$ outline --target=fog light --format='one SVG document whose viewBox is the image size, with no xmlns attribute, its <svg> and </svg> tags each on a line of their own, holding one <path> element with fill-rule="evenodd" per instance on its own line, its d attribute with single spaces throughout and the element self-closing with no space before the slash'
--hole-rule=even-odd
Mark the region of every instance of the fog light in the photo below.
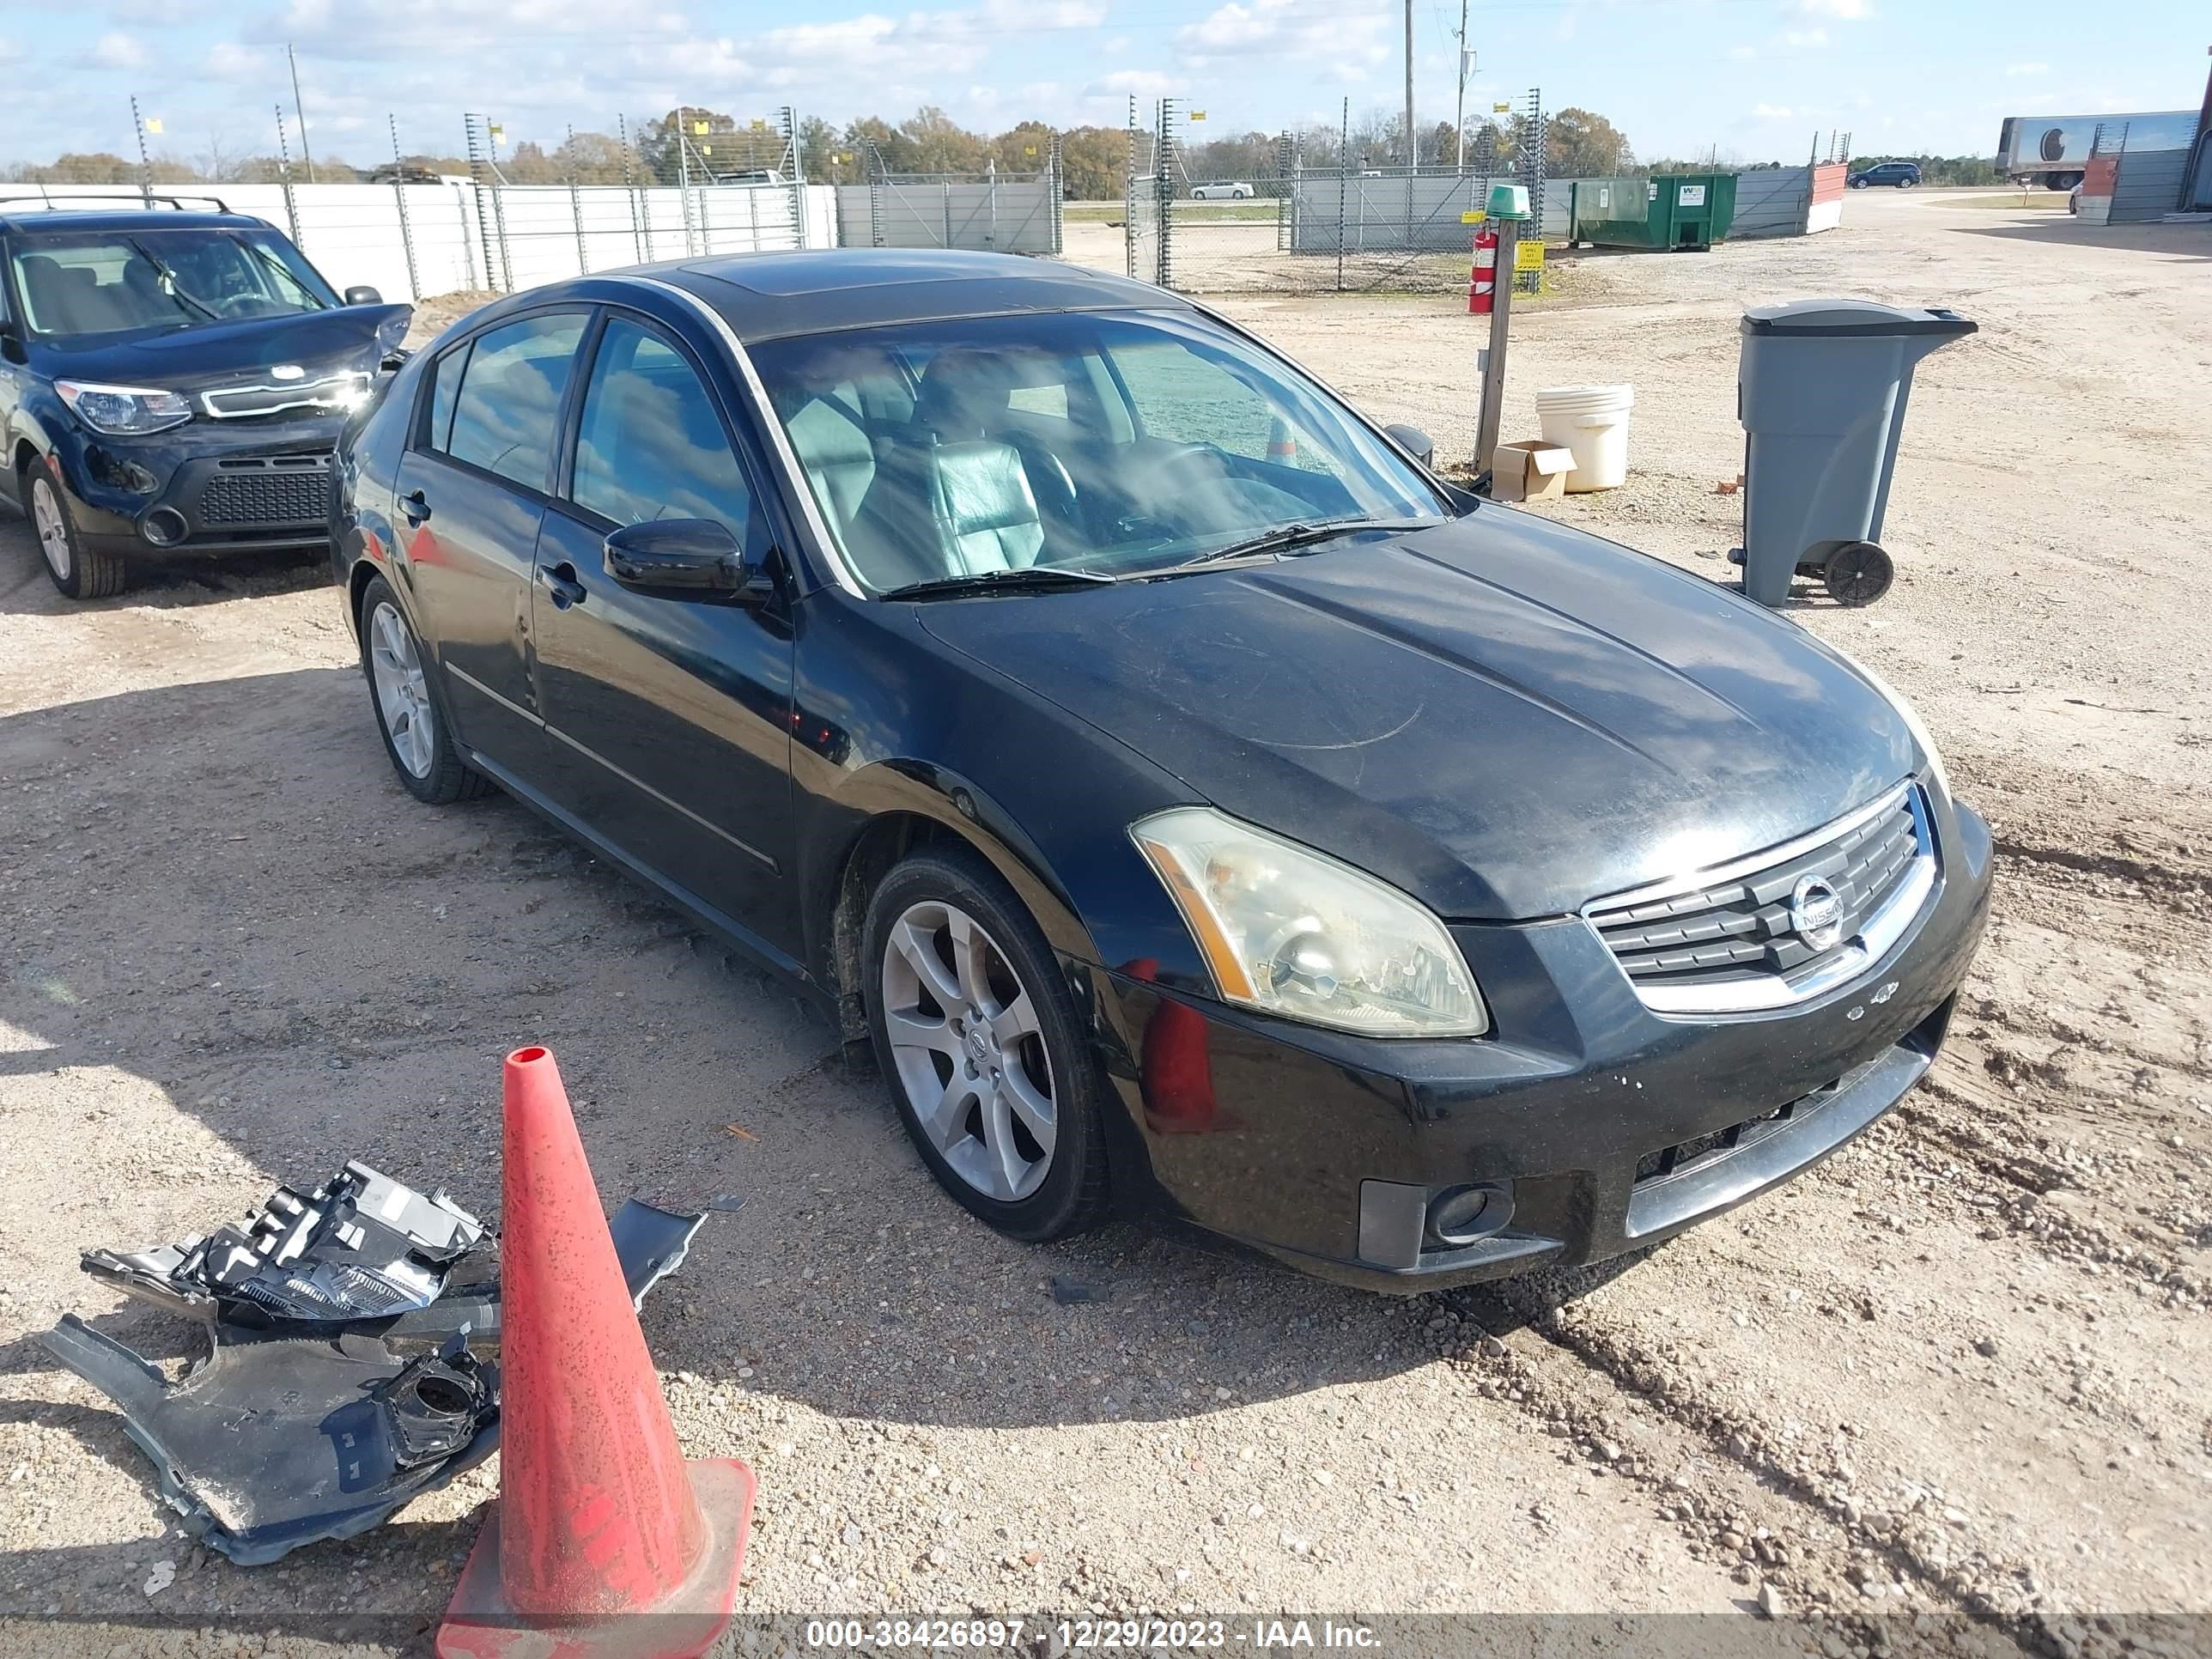
<svg viewBox="0 0 2212 1659">
<path fill-rule="evenodd" d="M 146 514 L 139 525 L 140 534 L 150 544 L 158 547 L 170 546 L 181 540 L 189 533 L 189 525 L 182 514 L 172 507 L 160 507 Z"/>
<path fill-rule="evenodd" d="M 1513 1206 L 1510 1193 L 1501 1187 L 1464 1185 L 1443 1189 L 1430 1204 L 1427 1215 L 1428 1231 L 1439 1243 L 1453 1246 L 1471 1244 L 1501 1231 L 1510 1223 Z"/>
</svg>

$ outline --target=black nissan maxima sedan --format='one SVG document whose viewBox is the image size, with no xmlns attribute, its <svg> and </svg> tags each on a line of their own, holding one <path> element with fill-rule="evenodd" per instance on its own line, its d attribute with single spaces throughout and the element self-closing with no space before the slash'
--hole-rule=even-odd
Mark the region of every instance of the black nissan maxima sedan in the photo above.
<svg viewBox="0 0 2212 1659">
<path fill-rule="evenodd" d="M 1013 1237 L 1043 1241 L 1146 1204 L 1333 1279 L 1413 1291 L 1620 1255 L 1753 1196 L 1831 1152 L 1890 1108 L 1930 1066 L 1985 920 L 1992 843 L 1984 820 L 1954 799 L 1927 732 L 1878 678 L 1802 629 L 1692 574 L 1440 483 L 1417 433 L 1378 427 L 1248 332 L 1161 289 L 1010 256 L 853 251 L 713 258 L 551 284 L 478 311 L 404 366 L 341 442 L 334 559 L 380 731 L 402 785 L 432 804 L 499 786 L 817 994 L 872 1048 L 921 1158 L 956 1200 Z"/>
</svg>

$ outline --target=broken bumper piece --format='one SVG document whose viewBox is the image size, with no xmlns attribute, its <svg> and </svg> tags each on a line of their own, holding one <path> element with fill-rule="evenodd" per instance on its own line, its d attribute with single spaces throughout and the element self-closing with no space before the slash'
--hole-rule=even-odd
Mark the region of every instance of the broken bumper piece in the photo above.
<svg viewBox="0 0 2212 1659">
<path fill-rule="evenodd" d="M 140 1354 L 70 1314 L 41 1340 L 58 1360 L 116 1401 L 131 1437 L 154 1462 L 163 1497 L 209 1547 L 244 1566 L 270 1563 L 307 1543 L 352 1537 L 380 1523 L 413 1498 L 443 1486 L 489 1455 L 498 1444 L 498 1289 L 470 1289 L 394 1315 L 355 1321 L 270 1321 L 267 1304 L 251 1303 L 247 1323 L 229 1317 L 234 1304 L 211 1293 L 180 1299 L 168 1274 L 125 1277 L 106 1264 L 139 1260 L 96 1251 L 86 1258 L 87 1270 L 153 1303 L 207 1321 L 211 1354 L 174 1385 Z M 611 1218 L 610 1230 L 634 1304 L 680 1266 L 707 1212 L 677 1212 L 631 1199 Z M 707 1209 L 737 1209 L 737 1200 L 715 1199 Z"/>
<path fill-rule="evenodd" d="M 358 1162 L 350 1162 L 327 1182 L 306 1194 L 282 1186 L 242 1225 L 221 1227 L 201 1239 L 130 1252 L 94 1249 L 81 1258 L 85 1271 L 157 1306 L 191 1316 L 340 1322 L 386 1316 L 428 1306 L 444 1290 L 449 1267 L 483 1241 L 484 1225 L 441 1192 L 427 1196 Z"/>
</svg>

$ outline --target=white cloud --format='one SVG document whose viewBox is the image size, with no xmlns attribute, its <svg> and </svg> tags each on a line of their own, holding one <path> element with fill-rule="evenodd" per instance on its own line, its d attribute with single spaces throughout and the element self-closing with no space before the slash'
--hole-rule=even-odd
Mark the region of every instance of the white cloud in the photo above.
<svg viewBox="0 0 2212 1659">
<path fill-rule="evenodd" d="M 769 30 L 760 38 L 769 50 L 802 58 L 855 54 L 880 47 L 900 27 L 890 17 L 870 14 L 829 23 L 793 25 Z"/>
<path fill-rule="evenodd" d="M 1274 57 L 1325 59 L 1343 66 L 1345 74 L 1356 76 L 1360 66 L 1382 61 L 1396 39 L 1391 8 L 1377 0 L 1349 0 L 1335 10 L 1318 10 L 1297 0 L 1232 0 L 1176 32 L 1176 41 L 1198 66 L 1218 58 L 1230 58 L 1242 66 L 1258 58 Z"/>
<path fill-rule="evenodd" d="M 1785 32 L 1782 37 L 1784 45 L 1792 50 L 1815 50 L 1826 47 L 1829 43 L 1830 36 L 1824 27 L 1816 27 L 1809 30 Z"/>
<path fill-rule="evenodd" d="M 2002 73 L 2008 77 L 2039 76 L 2048 75 L 2051 67 L 2047 63 L 2037 61 L 2010 64 L 2006 66 Z"/>
<path fill-rule="evenodd" d="M 206 72 L 214 78 L 232 82 L 251 82 L 270 78 L 276 73 L 272 58 L 261 50 L 228 40 L 216 42 L 208 52 L 205 62 Z"/>
<path fill-rule="evenodd" d="M 1760 119 L 1776 119 L 1790 118 L 1794 113 L 1790 107 L 1776 106 L 1762 102 L 1755 106 L 1752 112 L 1753 118 Z"/>
<path fill-rule="evenodd" d="M 112 70 L 133 70 L 144 67 L 149 60 L 145 49 L 137 38 L 119 31 L 110 31 L 101 35 L 91 49 L 90 60 L 97 67 Z"/>
<path fill-rule="evenodd" d="M 1863 21 L 1874 15 L 1870 0 L 1798 0 L 1797 9 L 1807 15 L 1831 17 L 1841 21 Z"/>
<path fill-rule="evenodd" d="M 1134 95 L 1141 98 L 1159 96 L 1174 91 L 1183 84 L 1180 77 L 1153 70 L 1123 70 L 1112 72 L 1091 82 L 1085 90 L 1090 95 Z"/>
<path fill-rule="evenodd" d="M 1758 47 L 1751 45 L 1740 45 L 1730 48 L 1729 56 L 1732 60 L 1741 62 L 1755 59 L 1759 54 Z"/>
</svg>

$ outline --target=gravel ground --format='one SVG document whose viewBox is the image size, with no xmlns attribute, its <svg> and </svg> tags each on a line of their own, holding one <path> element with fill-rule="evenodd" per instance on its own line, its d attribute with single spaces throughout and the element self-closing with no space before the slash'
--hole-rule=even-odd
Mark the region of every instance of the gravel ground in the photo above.
<svg viewBox="0 0 2212 1659">
<path fill-rule="evenodd" d="M 495 1216 L 498 1054 L 522 1040 L 556 1047 L 606 1198 L 743 1193 L 643 1315 L 687 1449 L 750 1460 L 763 1484 L 742 1605 L 755 1613 L 1577 1613 L 1583 1623 L 1392 1626 L 1392 1651 L 1580 1651 L 1626 1641 L 1707 1652 L 2118 1652 L 2122 1637 L 2201 1648 L 2212 1593 L 2212 989 L 2203 947 L 2212 873 L 2203 686 L 2212 523 L 2203 478 L 2212 336 L 2203 230 L 2093 231 L 1926 194 L 1850 203 L 1842 232 L 1692 257 L 1601 259 L 1516 329 L 1508 435 L 1532 434 L 1537 386 L 1619 378 L 1638 387 L 1632 483 L 1544 509 L 1716 575 L 1735 534 L 1734 316 L 1743 303 L 1834 291 L 1960 307 L 1984 332 L 1923 365 L 1891 515 L 1899 586 L 1868 612 L 1802 604 L 1798 619 L 1869 659 L 1919 703 L 2002 849 L 1996 915 L 1942 1065 L 1895 1115 L 1804 1179 L 1620 1271 L 1399 1302 L 1317 1285 L 1136 1224 L 1046 1250 L 1000 1240 L 938 1195 L 866 1072 L 784 990 L 506 800 L 427 811 L 390 781 L 344 629 L 319 569 L 257 565 L 165 581 L 89 607 L 58 599 L 21 520 L 0 518 L 0 1652 L 422 1652 L 496 1470 L 422 1500 L 377 1533 L 241 1571 L 178 1534 L 113 1413 L 33 1340 L 70 1309 L 153 1352 L 182 1357 L 176 1328 L 106 1295 L 76 1271 L 80 1248 L 179 1237 L 353 1155 Z M 1224 302 L 1385 418 L 1417 421 L 1463 453 L 1473 407 L 1472 333 L 1449 300 L 1237 298 Z M 1056 1300 L 1055 1275 L 1099 1299 Z"/>
</svg>

